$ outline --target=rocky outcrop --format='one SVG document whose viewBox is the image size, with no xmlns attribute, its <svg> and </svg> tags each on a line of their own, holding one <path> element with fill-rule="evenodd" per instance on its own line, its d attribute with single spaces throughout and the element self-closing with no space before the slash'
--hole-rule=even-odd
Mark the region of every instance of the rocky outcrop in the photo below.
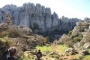
<svg viewBox="0 0 90 60">
<path fill-rule="evenodd" d="M 90 27 L 89 29 L 90 25 L 90 21 L 89 23 L 90 20 L 86 20 L 84 21 L 80 21 L 76 23 L 76 25 L 72 31 L 72 32 L 71 36 L 74 41 L 75 36 L 76 37 L 81 38 L 80 41 L 75 42 L 73 46 L 76 51 L 81 55 L 85 55 L 89 54 L 88 50 L 90 47 L 90 36 L 89 38 L 90 34 Z M 78 40 L 77 38 L 76 40 Z"/>
<path fill-rule="evenodd" d="M 18 7 L 15 5 L 7 5 L 2 8 L 0 8 L 0 23 L 3 22 L 5 14 L 9 13 L 10 14 L 12 15 L 12 19 L 13 21 L 12 22 L 17 25 L 27 26 L 28 27 L 32 29 L 33 29 L 33 31 L 41 32 L 41 33 L 49 31 L 47 32 L 51 32 L 55 30 L 64 31 L 68 31 L 72 29 L 73 29 L 73 27 L 77 24 L 75 23 L 79 21 L 79 19 L 75 18 L 68 18 L 63 16 L 63 17 L 59 19 L 58 15 L 54 12 L 52 15 L 51 10 L 52 9 L 42 6 L 39 4 L 34 5 L 33 3 L 26 3 L 24 4 L 22 5 L 24 6 Z"/>
<path fill-rule="evenodd" d="M 75 54 L 75 50 L 73 48 L 69 48 L 65 50 L 65 54 L 66 54 L 70 55 Z"/>
<path fill-rule="evenodd" d="M 64 34 L 63 34 L 59 40 L 60 43 L 64 43 L 70 40 L 70 37 L 68 35 Z"/>
<path fill-rule="evenodd" d="M 11 24 L 12 26 L 12 22 L 10 14 L 7 14 L 5 17 L 5 18 L 4 22 L 0 24 L 0 31 L 8 29 Z"/>
<path fill-rule="evenodd" d="M 81 51 L 81 44 L 82 43 L 78 42 L 74 44 L 74 49 L 79 52 L 80 49 Z"/>
<path fill-rule="evenodd" d="M 84 48 L 88 49 L 89 47 L 90 49 L 90 42 L 88 42 L 84 44 Z"/>
<path fill-rule="evenodd" d="M 88 30 L 90 24 L 88 22 L 82 21 L 80 21 L 76 23 L 76 25 L 72 31 L 72 35 L 71 33 L 72 36 L 76 36 L 80 34 L 80 32 L 83 32 Z"/>
</svg>

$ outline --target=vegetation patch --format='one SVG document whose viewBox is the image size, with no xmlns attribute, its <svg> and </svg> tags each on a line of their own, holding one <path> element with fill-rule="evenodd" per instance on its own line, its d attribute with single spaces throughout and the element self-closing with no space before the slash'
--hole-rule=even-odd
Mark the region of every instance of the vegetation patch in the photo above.
<svg viewBox="0 0 90 60">
<path fill-rule="evenodd" d="M 83 56 L 85 57 L 81 60 L 90 60 L 90 55 L 85 55 L 87 56 Z"/>
<path fill-rule="evenodd" d="M 66 45 L 59 45 L 56 47 L 59 47 L 59 49 L 62 53 L 63 52 L 68 48 Z"/>
<path fill-rule="evenodd" d="M 36 46 L 36 50 L 41 50 L 41 52 L 50 51 L 50 52 L 54 50 L 53 49 L 51 46 Z"/>
</svg>

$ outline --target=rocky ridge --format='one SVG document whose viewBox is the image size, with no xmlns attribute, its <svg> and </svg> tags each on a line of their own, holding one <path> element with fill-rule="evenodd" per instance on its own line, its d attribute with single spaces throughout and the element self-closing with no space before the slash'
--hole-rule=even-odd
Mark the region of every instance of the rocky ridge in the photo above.
<svg viewBox="0 0 90 60">
<path fill-rule="evenodd" d="M 74 29 L 72 28 L 76 25 L 76 21 L 77 22 L 81 19 L 73 18 L 69 18 L 62 16 L 60 19 L 58 16 L 55 12 L 53 13 L 51 13 L 51 9 L 47 7 L 43 6 L 39 4 L 34 5 L 33 3 L 27 3 L 23 4 L 23 6 L 18 7 L 15 5 L 6 5 L 2 8 L 0 8 L 0 23 L 2 23 L 4 19 L 6 13 L 7 14 L 8 13 L 12 15 L 12 19 L 13 21 L 12 22 L 17 25 L 24 26 L 26 26 L 30 28 L 35 32 L 39 32 L 42 33 L 47 32 L 51 32 L 56 30 L 61 31 L 68 31 Z"/>
</svg>

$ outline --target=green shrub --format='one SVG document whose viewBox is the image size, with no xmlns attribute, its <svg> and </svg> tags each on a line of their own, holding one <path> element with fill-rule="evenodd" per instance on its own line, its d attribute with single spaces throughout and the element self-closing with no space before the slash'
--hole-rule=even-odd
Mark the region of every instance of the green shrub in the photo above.
<svg viewBox="0 0 90 60">
<path fill-rule="evenodd" d="M 13 46 L 14 44 L 13 40 L 12 42 L 8 37 L 4 37 L 6 38 L 3 38 L 3 42 L 4 40 L 7 47 L 8 46 L 9 48 L 9 46 Z"/>
<path fill-rule="evenodd" d="M 29 37 L 30 36 L 26 35 L 21 36 L 25 38 L 25 39 L 29 39 Z"/>
<path fill-rule="evenodd" d="M 8 37 L 12 37 L 12 38 L 16 37 L 20 37 L 21 35 L 19 31 L 11 30 L 9 31 L 8 32 Z"/>
<path fill-rule="evenodd" d="M 72 33 L 72 31 L 69 31 L 68 35 L 69 37 Z"/>
<path fill-rule="evenodd" d="M 79 37 L 76 37 L 73 39 L 75 43 L 78 42 L 82 41 L 81 40 Z"/>
<path fill-rule="evenodd" d="M 79 42 L 82 40 L 83 36 L 84 35 L 79 34 L 81 35 L 77 35 L 76 37 L 73 37 L 73 41 L 74 43 Z"/>
</svg>

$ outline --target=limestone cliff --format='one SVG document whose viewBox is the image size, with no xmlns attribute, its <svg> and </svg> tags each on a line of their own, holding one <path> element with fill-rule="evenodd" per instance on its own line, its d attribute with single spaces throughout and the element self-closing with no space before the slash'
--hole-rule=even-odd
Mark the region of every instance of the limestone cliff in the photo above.
<svg viewBox="0 0 90 60">
<path fill-rule="evenodd" d="M 30 28 L 34 31 L 37 32 L 41 32 L 41 33 L 49 31 L 48 32 L 56 31 L 54 30 L 64 31 L 68 31 L 72 29 L 73 29 L 74 25 L 75 27 L 76 22 L 77 22 L 81 19 L 73 18 L 69 18 L 62 16 L 64 17 L 59 18 L 57 14 L 54 12 L 52 15 L 51 10 L 51 9 L 44 6 L 42 6 L 39 4 L 34 5 L 33 3 L 27 3 L 23 4 L 23 6 L 19 7 L 18 7 L 15 5 L 7 5 L 2 8 L 0 8 L 0 21 L 1 23 L 4 19 L 5 14 L 9 13 L 10 14 L 12 15 L 12 19 L 13 21 L 12 22 L 17 25 L 19 25 L 26 26 Z"/>
</svg>

